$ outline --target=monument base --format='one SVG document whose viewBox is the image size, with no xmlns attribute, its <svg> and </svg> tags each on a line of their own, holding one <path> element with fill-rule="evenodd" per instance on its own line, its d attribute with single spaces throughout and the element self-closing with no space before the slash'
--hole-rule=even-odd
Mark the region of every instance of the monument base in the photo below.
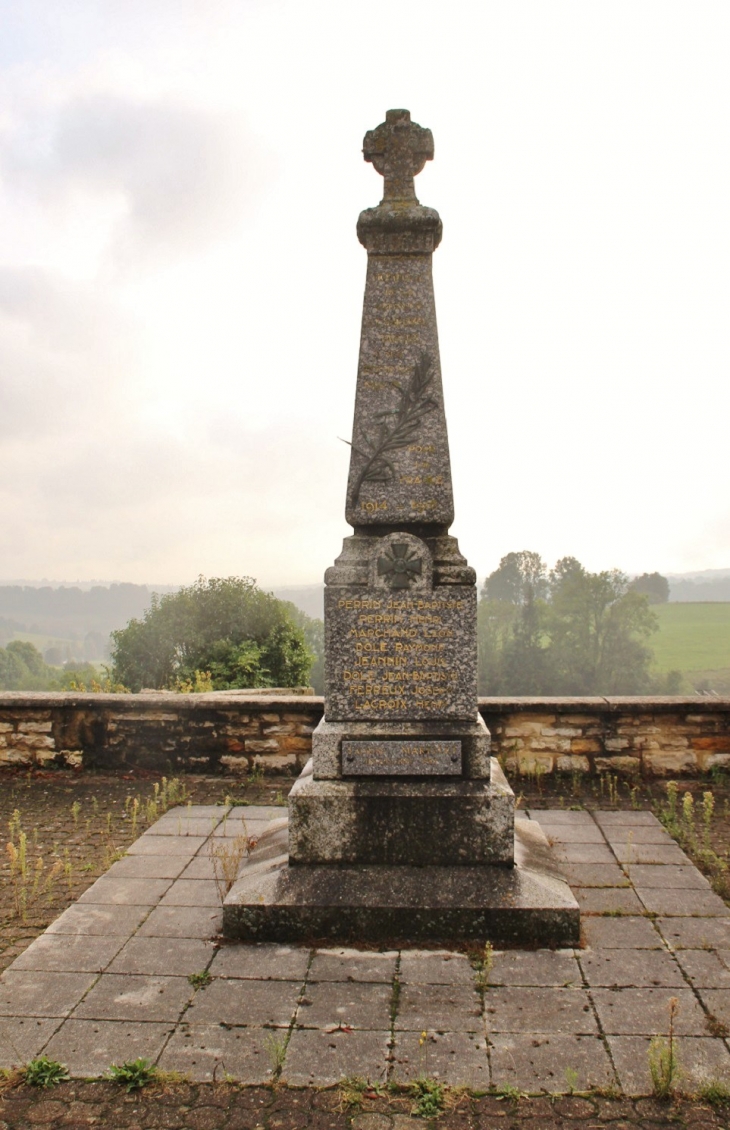
<svg viewBox="0 0 730 1130">
<path fill-rule="evenodd" d="M 272 822 L 239 873 L 239 877 L 223 903 L 223 932 L 226 937 L 251 942 L 272 941 L 294 943 L 457 943 L 469 940 L 498 945 L 537 943 L 542 946 L 571 946 L 579 944 L 580 909 L 569 887 L 557 869 L 547 840 L 536 822 L 521 818 L 515 821 L 514 867 L 493 866 L 427 867 L 368 865 L 289 865 L 287 817 Z"/>
<path fill-rule="evenodd" d="M 316 780 L 311 774 L 311 761 L 295 784 L 289 795 L 289 861 L 290 865 L 349 864 L 426 867 L 477 866 L 488 864 L 512 865 L 514 848 L 514 795 L 495 758 L 490 780 L 448 779 L 398 779 Z"/>
</svg>

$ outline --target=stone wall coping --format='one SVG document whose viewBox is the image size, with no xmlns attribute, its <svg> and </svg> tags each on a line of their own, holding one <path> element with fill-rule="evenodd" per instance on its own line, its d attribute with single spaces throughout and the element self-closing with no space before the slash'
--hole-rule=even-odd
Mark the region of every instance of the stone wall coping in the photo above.
<svg viewBox="0 0 730 1130">
<path fill-rule="evenodd" d="M 298 707 L 305 712 L 323 709 L 324 697 L 313 695 L 258 695 L 247 693 L 216 692 L 199 694 L 146 693 L 136 694 L 110 694 L 87 692 L 50 692 L 0 691 L 0 709 L 17 707 L 44 708 L 69 706 L 82 707 L 106 706 L 118 710 L 138 710 L 147 706 L 158 711 L 162 707 L 186 710 L 211 708 L 269 710 L 280 708 L 290 712 Z M 527 696 L 507 696 L 479 697 L 479 709 L 495 712 L 501 711 L 582 713 L 589 709 L 645 712 L 649 710 L 668 712 L 700 707 L 701 712 L 730 711 L 730 697 L 695 695 L 691 696 L 556 696 L 547 697 Z"/>
</svg>

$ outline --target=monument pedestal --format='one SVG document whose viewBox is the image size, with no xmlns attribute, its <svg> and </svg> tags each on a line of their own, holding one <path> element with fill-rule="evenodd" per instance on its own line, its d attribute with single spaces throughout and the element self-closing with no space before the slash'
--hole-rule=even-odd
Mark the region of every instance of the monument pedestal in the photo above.
<svg viewBox="0 0 730 1130">
<path fill-rule="evenodd" d="M 246 863 L 224 904 L 224 933 L 246 940 L 388 942 L 453 942 L 465 940 L 573 945 L 579 941 L 579 907 L 551 861 L 549 846 L 536 824 L 515 820 L 514 794 L 489 754 L 489 734 L 477 710 L 476 576 L 449 533 L 454 511 L 431 266 L 443 230 L 437 212 L 418 204 L 412 179 L 433 156 L 433 137 L 399 109 L 365 137 L 364 155 L 384 177 L 384 200 L 361 215 L 357 234 L 369 253 L 345 516 L 354 531 L 325 577 L 325 711 L 313 738 L 313 759 L 290 793 L 288 821 L 275 822 Z"/>
<path fill-rule="evenodd" d="M 325 864 L 291 865 L 288 852 L 288 820 L 274 820 L 245 864 L 224 903 L 223 932 L 227 938 L 256 942 L 367 944 L 490 942 L 494 945 L 529 944 L 561 947 L 579 944 L 580 910 L 565 880 L 560 876 L 547 840 L 536 822 L 522 818 L 515 820 L 514 866 L 467 866 L 347 865 Z"/>
</svg>

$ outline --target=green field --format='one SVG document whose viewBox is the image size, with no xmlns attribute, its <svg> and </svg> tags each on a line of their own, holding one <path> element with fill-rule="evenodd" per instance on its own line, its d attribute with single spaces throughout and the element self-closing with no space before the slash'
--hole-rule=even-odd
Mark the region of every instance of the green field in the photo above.
<svg viewBox="0 0 730 1130">
<path fill-rule="evenodd" d="M 653 606 L 652 611 L 656 613 L 660 626 L 659 631 L 648 640 L 655 657 L 654 667 L 659 673 L 675 669 L 688 673 L 717 674 L 730 672 L 730 603 L 714 602 L 698 603 L 671 603 Z"/>
</svg>

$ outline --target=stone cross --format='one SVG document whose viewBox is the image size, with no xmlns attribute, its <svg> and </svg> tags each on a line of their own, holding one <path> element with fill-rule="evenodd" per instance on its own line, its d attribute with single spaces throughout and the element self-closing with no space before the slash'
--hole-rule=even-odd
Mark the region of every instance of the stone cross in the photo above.
<svg viewBox="0 0 730 1130">
<path fill-rule="evenodd" d="M 363 150 L 364 159 L 373 164 L 375 168 L 384 178 L 384 192 L 382 204 L 391 201 L 410 201 L 418 204 L 414 187 L 414 177 L 423 170 L 425 162 L 434 158 L 434 143 L 431 131 L 411 121 L 410 111 L 401 109 L 393 109 L 386 112 L 386 121 L 373 130 L 367 132 L 364 139 Z"/>
</svg>

